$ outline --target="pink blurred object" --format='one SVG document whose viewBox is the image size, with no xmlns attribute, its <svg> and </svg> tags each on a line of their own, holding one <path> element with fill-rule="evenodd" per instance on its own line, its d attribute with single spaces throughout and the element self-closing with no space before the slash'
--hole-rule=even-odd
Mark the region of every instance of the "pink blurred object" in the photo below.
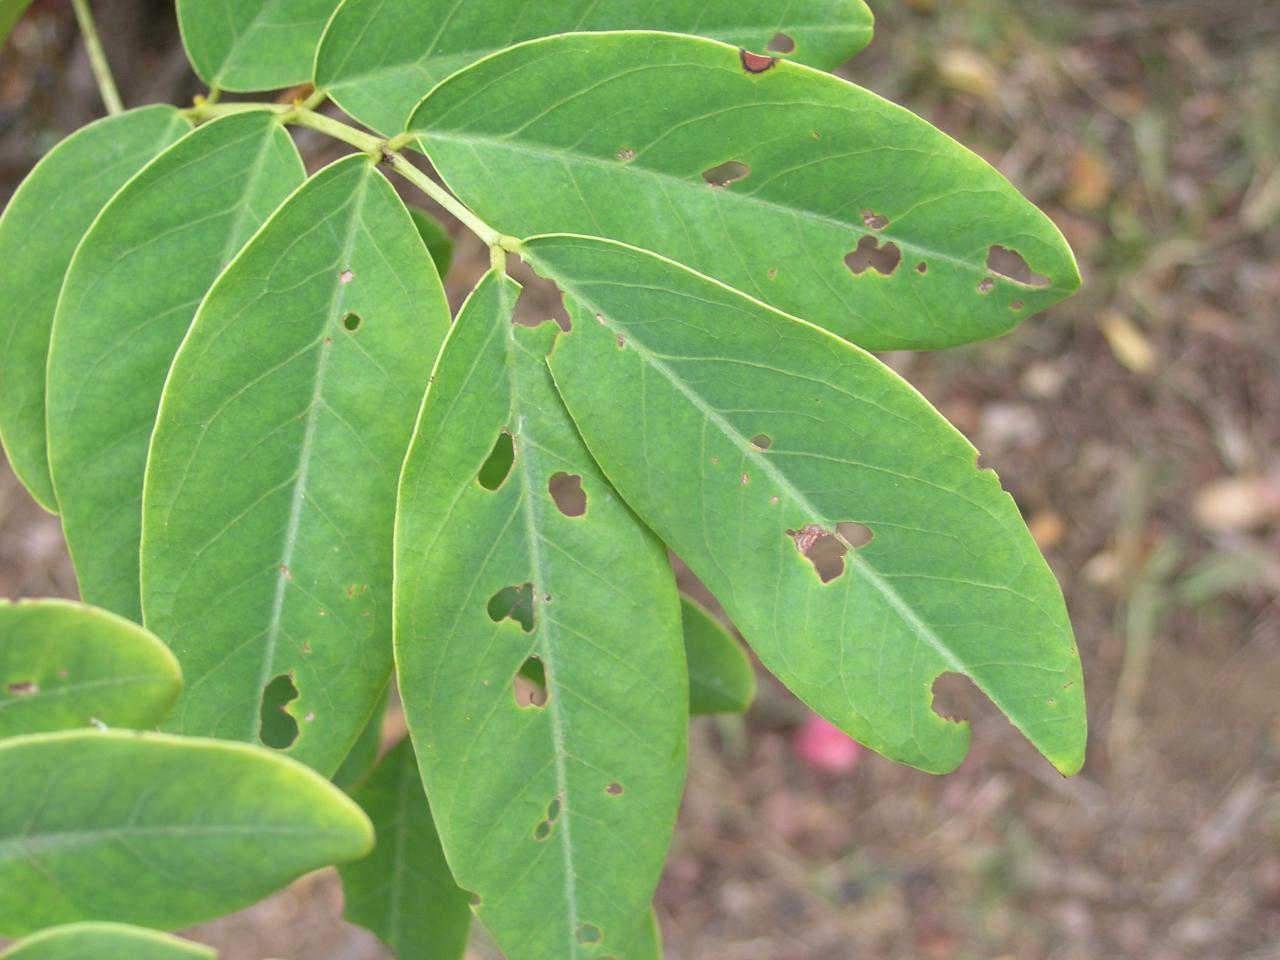
<svg viewBox="0 0 1280 960">
<path fill-rule="evenodd" d="M 821 717 L 811 714 L 794 738 L 794 748 L 802 760 L 812 767 L 831 773 L 848 773 L 855 768 L 864 749 L 861 745 Z"/>
</svg>

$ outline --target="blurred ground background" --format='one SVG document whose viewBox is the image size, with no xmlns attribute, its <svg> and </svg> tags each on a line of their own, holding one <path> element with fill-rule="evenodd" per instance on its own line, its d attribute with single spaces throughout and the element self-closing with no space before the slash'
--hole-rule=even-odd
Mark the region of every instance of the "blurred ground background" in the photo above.
<svg viewBox="0 0 1280 960">
<path fill-rule="evenodd" d="M 937 779 L 864 754 L 853 770 L 836 775 L 805 764 L 792 745 L 807 712 L 762 673 L 760 700 L 744 720 L 699 720 L 692 731 L 689 788 L 657 904 L 671 960 L 879 960 L 1280 958 L 1280 43 L 1280 1 L 1192 0 L 877 0 L 877 40 L 842 73 L 923 115 L 992 161 L 1058 222 L 1076 250 L 1087 283 L 1080 295 L 997 341 L 947 353 L 886 357 L 976 443 L 1017 500 L 1065 588 L 1086 667 L 1092 730 L 1088 764 L 1080 778 L 1061 780 L 991 708 L 962 688 L 941 694 L 951 713 L 975 719 L 974 752 L 957 774 Z M 0 55 L 0 196 L 6 196 L 45 149 L 101 110 L 67 3 L 38 0 Z M 330 874 L 317 874 L 253 910 L 194 931 L 232 959 L 385 957 L 373 938 L 338 921 L 340 893 Z M 186 99 L 199 90 L 185 65 L 167 0 L 99 2 L 103 35 L 127 104 Z M 0 475 L 0 596 L 74 595 L 57 521 L 39 512 L 5 469 Z M 449 291 L 458 299 L 487 264 L 479 244 L 462 237 Z"/>
</svg>

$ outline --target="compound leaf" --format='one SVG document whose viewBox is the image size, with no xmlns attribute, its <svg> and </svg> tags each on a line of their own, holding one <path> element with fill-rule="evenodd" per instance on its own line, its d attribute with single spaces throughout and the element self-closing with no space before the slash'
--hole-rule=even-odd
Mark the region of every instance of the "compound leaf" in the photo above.
<svg viewBox="0 0 1280 960">
<path fill-rule="evenodd" d="M 517 284 L 489 274 L 468 299 L 441 354 L 402 476 L 396 534 L 396 659 L 401 694 L 442 844 L 460 886 L 476 895 L 476 912 L 510 960 L 615 956 L 631 960 L 630 942 L 648 907 L 672 829 L 684 774 L 687 697 L 677 595 L 665 552 L 617 497 L 592 460 L 556 395 L 544 360 L 559 331 L 550 321 L 532 329 L 511 324 Z"/>
<path fill-rule="evenodd" d="M 619 493 L 708 586 L 765 664 L 804 701 L 851 736 L 893 759 L 938 773 L 954 768 L 968 751 L 968 725 L 949 722 L 931 710 L 933 680 L 946 671 L 967 674 L 1063 774 L 1074 773 L 1083 761 L 1085 718 L 1080 662 L 1058 585 L 995 474 L 975 467 L 976 450 L 917 393 L 874 358 L 852 345 L 653 254 L 594 238 L 552 236 L 527 241 L 523 256 L 565 291 L 575 329 L 561 339 L 549 362 L 558 387 L 589 448 Z"/>
<path fill-rule="evenodd" d="M 374 844 L 371 826 L 362 811 L 342 792 L 302 765 L 258 748 L 216 741 L 129 732 L 73 731 L 13 738 L 0 742 L 0 782 L 5 783 L 5 801 L 0 807 L 0 936 L 20 936 L 45 926 L 84 920 L 111 920 L 161 928 L 177 928 L 241 908 L 315 868 L 364 856 Z"/>
<path fill-rule="evenodd" d="M 747 710 L 755 696 L 755 677 L 750 660 L 738 642 L 711 613 L 690 598 L 682 596 L 681 603 L 684 640 L 689 676 L 690 714 L 742 713 Z"/>
<path fill-rule="evenodd" d="M 195 72 L 208 86 L 233 91 L 259 91 L 303 83 L 311 79 L 316 47 L 338 0 L 177 0 L 177 12 L 184 45 Z"/>
<path fill-rule="evenodd" d="M 141 627 L 106 611 L 68 601 L 44 600 L 12 604 L 0 600 L 0 738 L 88 726 L 93 722 L 142 730 L 158 726 L 175 703 L 182 686 L 178 664 L 166 646 Z"/>
<path fill-rule="evenodd" d="M 48 434 L 50 466 L 82 598 L 132 619 L 140 620 L 138 556 L 141 517 L 140 503 L 148 442 L 168 368 L 206 290 L 235 253 L 282 200 L 301 183 L 305 173 L 291 140 L 273 113 L 254 111 L 228 116 L 196 129 L 151 162 L 112 199 L 84 238 L 71 263 L 55 317 L 48 366 Z"/>
<path fill-rule="evenodd" d="M 455 884 L 440 846 L 409 739 L 405 737 L 383 758 L 369 777 L 352 794 L 373 823 L 378 840 L 371 855 L 340 868 L 344 895 L 344 918 L 375 933 L 399 960 L 457 960 L 465 951 L 470 925 L 469 896 Z"/>
<path fill-rule="evenodd" d="M 178 655 L 188 683 L 167 728 L 177 732 L 269 743 L 326 774 L 333 774 L 364 728 L 387 684 L 391 665 L 391 543 L 397 479 L 431 367 L 450 320 L 437 272 L 403 204 L 367 156 L 340 159 L 313 177 L 278 210 L 210 290 L 173 364 L 162 401 L 148 462 L 143 510 L 142 581 L 145 621 Z"/>
<path fill-rule="evenodd" d="M 175 108 L 152 105 L 95 121 L 61 142 L 40 161 L 15 192 L 0 220 L 0 302 L 5 305 L 0 317 L 0 434 L 11 468 L 39 504 L 53 513 L 57 508 L 48 466 L 45 413 L 46 369 L 50 335 L 57 298 L 74 251 L 102 207 L 123 184 L 155 156 L 192 128 Z"/>
<path fill-rule="evenodd" d="M 0 952 L 0 960 L 215 960 L 217 954 L 213 949 L 190 941 L 143 928 L 121 924 L 97 922 L 82 922 L 42 930 L 29 936 Z"/>
<path fill-rule="evenodd" d="M 496 229 L 513 236 L 569 232 L 614 239 L 662 254 L 869 349 L 940 347 L 995 336 L 1075 289 L 1080 279 L 1070 251 L 1055 225 L 980 158 L 909 112 L 839 78 L 797 64 L 758 58 L 712 40 L 655 33 L 570 34 L 526 43 L 495 55 L 449 78 L 423 100 L 410 122 L 434 164 L 462 200 Z"/>
<path fill-rule="evenodd" d="M 801 5 L 781 5 L 773 0 L 658 0 L 639 4 L 628 0 L 514 0 L 346 0 L 338 8 L 322 39 L 316 61 L 316 80 L 351 116 L 388 135 L 400 131 L 419 100 L 446 76 L 486 56 L 518 42 L 570 31 L 637 29 L 698 33 L 764 53 L 769 48 L 791 48 L 778 55 L 822 69 L 833 68 L 853 56 L 871 40 L 872 14 L 862 0 L 811 0 Z"/>
</svg>

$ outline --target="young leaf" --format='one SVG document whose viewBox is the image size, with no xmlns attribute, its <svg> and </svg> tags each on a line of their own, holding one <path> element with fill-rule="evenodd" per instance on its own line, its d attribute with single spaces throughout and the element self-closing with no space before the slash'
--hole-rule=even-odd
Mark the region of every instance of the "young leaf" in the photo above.
<svg viewBox="0 0 1280 960">
<path fill-rule="evenodd" d="M 72 253 L 102 207 L 121 186 L 156 155 L 189 131 L 192 125 L 171 106 L 149 106 L 96 121 L 61 142 L 40 161 L 16 191 L 0 219 L 0 300 L 6 306 L 0 316 L 0 436 L 12 469 L 38 503 L 52 513 L 57 509 L 48 467 L 45 415 L 46 364 L 55 306 Z"/>
<path fill-rule="evenodd" d="M 173 929 L 230 912 L 262 897 L 312 869 L 361 857 L 372 848 L 373 834 L 366 816 L 347 796 L 306 767 L 258 748 L 216 741 L 127 732 L 74 731 L 13 738 L 0 742 L 0 782 L 5 783 L 5 801 L 0 807 L 0 936 L 19 936 L 48 925 L 87 920 L 109 920 Z"/>
<path fill-rule="evenodd" d="M 310 80 L 317 43 L 339 0 L 177 0 L 177 10 L 183 42 L 195 72 L 210 87 L 233 91 L 259 91 L 303 83 Z"/>
<path fill-rule="evenodd" d="M 619 956 L 649 905 L 672 829 L 684 774 L 687 696 L 676 590 L 663 548 L 620 502 L 586 451 L 554 391 L 544 360 L 559 331 L 553 322 L 531 329 L 511 323 L 517 284 L 490 274 L 478 285 L 461 313 L 441 354 L 402 476 L 396 534 L 396 655 L 400 689 L 439 833 L 459 885 L 476 895 L 476 912 L 510 960 Z"/>
<path fill-rule="evenodd" d="M 316 80 L 350 116 L 388 135 L 400 131 L 419 100 L 446 76 L 486 56 L 518 42 L 571 31 L 638 29 L 698 33 L 763 53 L 776 48 L 782 56 L 823 69 L 834 68 L 862 49 L 871 39 L 873 17 L 863 0 L 809 0 L 805 4 L 781 5 L 772 0 L 659 0 L 637 4 L 631 0 L 514 0 L 346 0 L 338 8 L 321 41 L 316 60 Z"/>
<path fill-rule="evenodd" d="M 534 41 L 497 54 L 448 79 L 428 95 L 409 122 L 435 165 L 461 199 L 496 229 L 513 236 L 568 231 L 606 237 L 658 252 L 869 349 L 940 347 L 995 336 L 1075 289 L 1080 279 L 1069 249 L 1054 224 L 981 159 L 911 113 L 841 79 L 796 64 L 763 60 L 712 40 L 653 33 L 573 34 Z M 988 261 L 1025 282 L 993 273 Z"/>
<path fill-rule="evenodd" d="M 143 510 L 142 581 L 145 622 L 177 652 L 188 684 L 167 727 L 176 732 L 258 741 L 281 748 L 327 775 L 336 770 L 370 717 L 387 684 L 391 663 L 391 543 L 397 479 L 431 367 L 449 324 L 449 313 L 439 278 L 403 204 L 366 155 L 340 160 L 317 174 L 279 209 L 210 290 L 173 364 L 156 424 L 148 465 Z"/>
<path fill-rule="evenodd" d="M 71 263 L 55 317 L 48 364 L 48 435 L 50 466 L 82 598 L 132 619 L 140 620 L 137 554 L 140 531 L 140 502 L 148 442 L 167 371 L 201 299 L 216 276 L 274 208 L 303 180 L 304 170 L 290 138 L 273 114 L 254 111 L 228 116 L 198 128 L 151 162 L 112 199 L 84 238 Z"/>
<path fill-rule="evenodd" d="M 0 600 L 0 738 L 88 726 L 93 722 L 135 729 L 154 728 L 164 719 L 178 697 L 182 684 L 178 665 L 168 648 L 143 628 L 103 610 L 59 599 L 10 603 Z"/>
<path fill-rule="evenodd" d="M 431 256 L 440 277 L 446 276 L 451 263 L 454 247 L 453 240 L 440 222 L 424 209 L 410 206 L 409 211 L 416 227 Z"/>
<path fill-rule="evenodd" d="M 1083 761 L 1085 718 L 1080 662 L 1058 585 L 995 474 L 975 467 L 976 450 L 903 381 L 868 353 L 656 255 L 597 239 L 554 236 L 527 241 L 523 256 L 564 291 L 575 323 L 550 358 L 557 386 L 596 461 L 641 519 L 664 539 L 715 594 L 765 665 L 814 709 L 864 744 L 896 760 L 938 773 L 953 769 L 968 751 L 968 725 L 948 722 L 931 710 L 931 685 L 942 672 L 966 673 L 1061 772 L 1073 774 Z"/>
<path fill-rule="evenodd" d="M 399 960 L 456 960 L 464 954 L 469 933 L 470 915 L 468 896 L 453 880 L 437 837 L 411 745 L 406 737 L 383 758 L 369 778 L 352 795 L 369 816 L 378 837 L 374 851 L 367 857 L 341 867 L 345 919 L 373 931 Z"/>
<path fill-rule="evenodd" d="M 754 698 L 756 685 L 751 662 L 737 640 L 704 608 L 689 598 L 681 596 L 681 605 L 686 657 L 689 666 L 690 714 L 741 713 L 746 711 Z"/>
<path fill-rule="evenodd" d="M 29 936 L 0 952 L 0 960 L 215 960 L 217 954 L 213 949 L 196 943 L 143 928 L 113 923 L 83 922 L 45 929 Z"/>
</svg>

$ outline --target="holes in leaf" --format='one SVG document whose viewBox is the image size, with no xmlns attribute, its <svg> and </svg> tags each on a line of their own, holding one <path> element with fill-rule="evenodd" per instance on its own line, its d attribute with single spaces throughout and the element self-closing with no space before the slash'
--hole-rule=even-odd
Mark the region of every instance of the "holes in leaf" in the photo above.
<svg viewBox="0 0 1280 960">
<path fill-rule="evenodd" d="M 515 451 L 513 438 L 505 429 L 499 435 L 491 452 L 478 472 L 477 478 L 482 487 L 495 492 L 503 483 L 511 472 L 514 463 Z"/>
<path fill-rule="evenodd" d="M 1013 312 L 1021 311 L 1025 305 L 1022 300 L 1014 300 L 1010 302 L 1009 307 Z"/>
<path fill-rule="evenodd" d="M 721 188 L 743 179 L 749 175 L 751 171 L 747 164 L 735 160 L 726 162 L 702 171 L 702 179 L 711 186 Z"/>
<path fill-rule="evenodd" d="M 984 295 L 989 293 L 994 289 L 996 284 L 994 278 L 987 277 L 982 279 L 977 286 L 977 293 Z"/>
<path fill-rule="evenodd" d="M 521 291 L 517 298 L 512 315 L 513 325 L 535 328 L 549 320 L 554 321 L 565 334 L 571 331 L 572 323 L 561 291 L 550 281 L 537 275 L 525 264 L 513 258 L 508 259 L 508 273 L 521 284 Z"/>
<path fill-rule="evenodd" d="M 787 34 L 782 32 L 777 32 L 769 43 L 766 48 L 770 53 L 789 54 L 795 50 L 796 44 L 793 38 Z"/>
<path fill-rule="evenodd" d="M 532 632 L 534 625 L 533 588 L 531 582 L 521 585 L 513 585 L 505 587 L 493 595 L 488 602 L 487 607 L 488 616 L 493 622 L 498 623 L 505 619 L 510 619 L 518 623 L 526 633 Z"/>
<path fill-rule="evenodd" d="M 529 656 L 513 678 L 513 696 L 518 707 L 523 708 L 544 708 L 548 699 L 545 668 L 541 660 L 536 656 Z"/>
<path fill-rule="evenodd" d="M 623 147 L 618 150 L 616 154 L 617 159 L 623 162 L 627 162 L 631 160 L 635 157 L 636 153 L 634 149 L 627 147 Z"/>
<path fill-rule="evenodd" d="M 10 695 L 18 697 L 27 696 L 32 696 L 38 694 L 40 689 L 37 683 L 30 681 L 21 681 L 7 684 L 7 690 Z"/>
<path fill-rule="evenodd" d="M 924 275 L 928 270 L 928 265 L 926 261 L 922 261 L 917 264 L 915 268 L 918 273 Z"/>
<path fill-rule="evenodd" d="M 873 535 L 872 531 L 862 524 L 850 521 L 837 523 L 834 533 L 817 524 L 807 524 L 799 530 L 788 530 L 787 534 L 792 538 L 798 551 L 811 563 L 823 583 L 828 583 L 840 577 L 845 572 L 845 557 L 849 549 L 857 549 L 871 542 Z"/>
<path fill-rule="evenodd" d="M 777 62 L 777 57 L 762 55 L 750 52 L 744 49 L 740 49 L 740 59 L 744 70 L 749 73 L 757 74 L 765 72 L 773 68 Z"/>
<path fill-rule="evenodd" d="M 292 746 L 300 733 L 296 719 L 286 709 L 287 705 L 298 698 L 299 693 L 289 673 L 276 676 L 264 687 L 260 707 L 260 726 L 259 737 L 263 744 L 276 750 L 285 750 Z"/>
<path fill-rule="evenodd" d="M 580 475 L 558 472 L 551 477 L 548 483 L 548 491 L 559 511 L 566 517 L 582 517 L 587 511 L 587 496 L 582 486 Z"/>
<path fill-rule="evenodd" d="M 544 842 L 549 839 L 554 829 L 553 824 L 544 820 L 535 827 L 533 834 L 535 840 L 539 842 Z"/>
<path fill-rule="evenodd" d="M 992 245 L 989 249 L 986 265 L 991 271 L 1007 279 L 1025 286 L 1041 288 L 1049 286 L 1050 282 L 1048 277 L 1035 273 L 1021 254 L 1014 250 L 998 245 Z"/>
<path fill-rule="evenodd" d="M 948 671 L 941 674 L 931 684 L 931 707 L 934 713 L 950 722 L 963 722 L 965 718 L 980 714 L 983 709 L 984 696 L 970 678 L 960 673 Z"/>
<path fill-rule="evenodd" d="M 354 278 L 354 273 L 349 269 L 344 269 L 340 274 L 340 283 L 345 285 L 351 282 Z"/>
<path fill-rule="evenodd" d="M 555 796 L 548 805 L 547 812 L 547 821 L 553 823 L 558 819 L 562 805 L 560 796 Z"/>
<path fill-rule="evenodd" d="M 578 943 L 584 945 L 599 944 L 603 938 L 603 933 L 601 929 L 594 924 L 585 922 L 578 925 L 575 932 L 575 937 Z"/>
<path fill-rule="evenodd" d="M 483 901 L 482 897 L 478 893 L 465 891 L 467 900 L 471 907 L 476 908 L 482 905 Z"/>
<path fill-rule="evenodd" d="M 624 793 L 624 789 L 620 783 L 612 782 L 606 786 L 605 791 L 609 796 L 619 796 Z"/>
<path fill-rule="evenodd" d="M 626 340 L 624 334 L 620 333 L 615 337 L 617 349 L 622 350 L 626 350 Z"/>
<path fill-rule="evenodd" d="M 888 226 L 890 222 L 888 218 L 869 209 L 862 209 L 861 214 L 864 225 L 873 230 L 882 230 Z"/>
<path fill-rule="evenodd" d="M 882 247 L 878 238 L 869 234 L 860 239 L 855 250 L 845 256 L 844 260 L 846 265 L 854 275 L 861 275 L 869 269 L 873 269 L 883 275 L 888 276 L 896 270 L 901 261 L 901 252 L 896 244 L 887 241 Z"/>
<path fill-rule="evenodd" d="M 751 438 L 750 445 L 755 449 L 759 451 L 766 451 L 772 446 L 772 440 L 769 435 L 761 433 Z"/>
<path fill-rule="evenodd" d="M 361 327 L 363 322 L 361 316 L 354 312 L 349 312 L 343 317 L 342 324 L 345 330 L 351 333 L 357 332 Z"/>
</svg>

